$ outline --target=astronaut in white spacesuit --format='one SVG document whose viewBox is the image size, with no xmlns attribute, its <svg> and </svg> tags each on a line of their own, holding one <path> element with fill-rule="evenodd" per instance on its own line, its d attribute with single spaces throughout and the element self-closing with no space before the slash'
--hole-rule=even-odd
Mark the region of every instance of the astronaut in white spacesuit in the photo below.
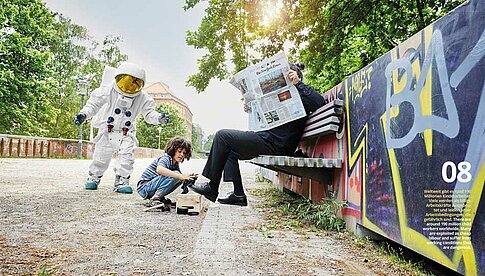
<svg viewBox="0 0 485 276">
<path fill-rule="evenodd" d="M 93 160 L 89 168 L 89 176 L 85 184 L 85 190 L 96 190 L 104 173 L 108 167 L 114 152 L 119 152 L 114 168 L 116 176 L 114 185 L 114 191 L 120 193 L 132 193 L 132 189 L 129 184 L 129 179 L 133 170 L 134 160 L 134 149 L 138 143 L 135 136 L 136 124 L 136 118 L 141 113 L 147 123 L 156 125 L 168 123 L 169 118 L 167 114 L 155 111 L 156 103 L 143 89 L 146 79 L 145 70 L 133 63 L 123 62 L 116 71 L 110 82 L 94 90 L 86 104 L 74 118 L 74 123 L 79 126 L 87 119 L 93 117 L 92 123 L 94 127 L 99 128 L 98 134 L 94 140 L 95 146 Z"/>
</svg>

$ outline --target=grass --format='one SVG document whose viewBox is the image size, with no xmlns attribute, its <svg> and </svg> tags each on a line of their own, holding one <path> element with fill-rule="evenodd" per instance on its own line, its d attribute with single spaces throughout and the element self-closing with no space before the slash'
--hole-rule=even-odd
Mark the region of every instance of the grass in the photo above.
<svg viewBox="0 0 485 276">
<path fill-rule="evenodd" d="M 376 242 L 371 241 L 377 249 L 381 255 L 386 256 L 387 259 L 392 263 L 403 270 L 408 271 L 412 275 L 416 275 L 431 276 L 436 275 L 428 269 L 426 263 L 425 259 L 417 254 L 408 250 L 404 250 L 401 246 L 384 241 Z M 418 260 L 419 257 L 422 260 Z"/>
<path fill-rule="evenodd" d="M 50 268 L 49 267 L 47 264 L 43 264 L 41 267 L 41 271 L 37 274 L 40 276 L 50 276 L 54 275 L 54 273 L 52 269 Z"/>
<path fill-rule="evenodd" d="M 338 217 L 339 210 L 347 204 L 344 202 L 331 199 L 317 204 L 312 204 L 310 200 L 298 195 L 282 192 L 268 185 L 265 188 L 252 190 L 252 194 L 265 198 L 260 204 L 260 207 L 270 210 L 268 214 L 269 222 L 266 226 L 270 229 L 285 228 L 290 228 L 296 230 L 303 227 L 313 228 L 324 230 L 332 230 L 341 231 L 345 229 L 345 221 Z"/>
<path fill-rule="evenodd" d="M 318 233 L 316 235 L 325 235 L 334 234 L 335 238 L 347 242 L 368 261 L 377 258 L 382 259 L 391 264 L 400 272 L 409 275 L 434 275 L 427 267 L 422 257 L 417 254 L 412 254 L 409 250 L 405 251 L 399 245 L 384 241 L 373 241 L 350 232 L 345 229 L 345 222 L 338 215 L 340 209 L 346 206 L 345 202 L 339 201 L 332 199 L 316 204 L 312 204 L 308 199 L 296 194 L 283 192 L 273 187 L 271 183 L 264 181 L 266 183 L 263 188 L 251 190 L 251 194 L 258 196 L 262 199 L 258 207 L 265 209 L 266 221 L 263 226 L 255 227 L 264 237 L 270 238 L 274 236 L 269 232 L 272 230 L 281 230 L 288 229 L 296 232 L 308 237 L 305 233 L 309 231 Z"/>
<path fill-rule="evenodd" d="M 268 228 L 263 226 L 261 227 L 257 227 L 256 229 L 266 238 L 272 238 L 274 237 L 268 229 Z"/>
</svg>

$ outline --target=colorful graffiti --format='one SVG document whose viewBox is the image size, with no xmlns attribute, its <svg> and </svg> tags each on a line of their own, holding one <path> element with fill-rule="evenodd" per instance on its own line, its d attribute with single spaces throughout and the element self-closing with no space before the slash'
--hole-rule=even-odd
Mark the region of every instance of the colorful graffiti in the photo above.
<svg viewBox="0 0 485 276">
<path fill-rule="evenodd" d="M 344 81 L 333 94 L 345 99 L 346 109 L 346 178 L 348 191 L 345 197 L 355 206 L 361 205 L 361 224 L 454 270 L 467 275 L 485 275 L 485 202 L 483 198 L 485 177 L 485 72 L 485 1 L 477 0 L 468 2 L 443 17 L 371 64 Z M 355 188 L 355 183 L 362 183 L 362 202 L 358 202 L 361 191 Z"/>
</svg>

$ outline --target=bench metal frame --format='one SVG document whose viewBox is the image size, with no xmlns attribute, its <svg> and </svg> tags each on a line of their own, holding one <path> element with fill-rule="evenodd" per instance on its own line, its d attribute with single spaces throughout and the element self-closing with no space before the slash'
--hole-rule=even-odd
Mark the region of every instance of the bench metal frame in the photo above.
<svg viewBox="0 0 485 276">
<path fill-rule="evenodd" d="M 249 162 L 272 170 L 281 172 L 292 175 L 314 179 L 322 183 L 333 183 L 333 173 L 335 169 L 341 169 L 343 161 L 340 159 L 315 158 L 313 157 L 309 158 L 285 156 L 278 156 L 262 155 L 255 158 Z M 303 141 L 313 137 L 325 135 L 339 132 L 342 127 L 343 101 L 338 99 L 332 101 L 309 115 L 305 125 L 304 132 L 301 139 Z"/>
</svg>

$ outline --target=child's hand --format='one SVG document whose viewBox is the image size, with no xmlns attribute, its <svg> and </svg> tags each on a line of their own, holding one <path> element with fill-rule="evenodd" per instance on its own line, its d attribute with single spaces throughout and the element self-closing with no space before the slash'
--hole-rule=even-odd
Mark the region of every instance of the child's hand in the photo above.
<svg viewBox="0 0 485 276">
<path fill-rule="evenodd" d="M 190 174 L 189 175 L 190 179 L 193 180 L 197 179 L 198 175 L 197 173 L 192 173 Z"/>
<path fill-rule="evenodd" d="M 180 176 L 182 176 L 182 180 L 193 180 L 197 178 L 197 174 L 193 173 L 189 173 L 191 174 L 184 174 Z"/>
<path fill-rule="evenodd" d="M 188 187 L 193 186 L 195 182 L 198 174 L 194 173 L 190 173 L 192 174 L 182 175 L 185 177 L 187 177 L 184 181 L 182 185 L 182 194 L 186 194 L 189 192 Z"/>
</svg>

